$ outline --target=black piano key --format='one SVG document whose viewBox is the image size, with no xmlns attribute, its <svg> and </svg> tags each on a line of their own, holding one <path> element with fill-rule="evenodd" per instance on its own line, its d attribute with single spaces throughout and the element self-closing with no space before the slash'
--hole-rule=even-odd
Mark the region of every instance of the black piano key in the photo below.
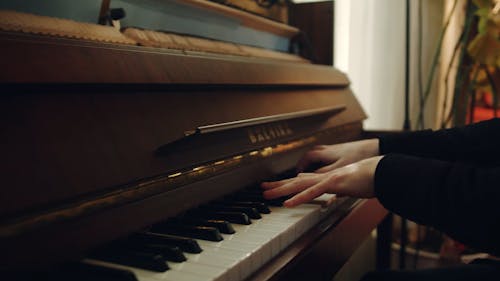
<svg viewBox="0 0 500 281">
<path fill-rule="evenodd" d="M 293 195 L 285 196 L 273 199 L 265 199 L 261 190 L 256 197 L 259 198 L 261 198 L 265 201 L 262 201 L 266 203 L 273 206 L 282 206 L 284 202 L 292 197 L 293 197 Z M 252 193 L 248 194 L 251 195 L 251 194 Z"/>
<path fill-rule="evenodd" d="M 165 259 L 162 255 L 149 253 L 140 251 L 136 251 L 127 249 L 116 249 L 115 247 L 111 247 L 94 252 L 91 257 L 95 259 L 106 261 L 123 265 L 135 267 L 158 272 L 164 272 L 169 269 Z"/>
<path fill-rule="evenodd" d="M 253 191 L 249 190 L 243 190 L 236 193 L 235 194 L 243 197 L 247 196 L 251 197 L 260 198 L 265 200 L 263 195 L 263 191 L 261 189 L 260 191 L 258 190 Z"/>
<path fill-rule="evenodd" d="M 168 222 L 159 224 L 153 226 L 150 232 L 157 233 L 175 235 L 211 241 L 222 241 L 223 239 L 218 229 L 214 227 L 200 226 L 195 226 L 185 225 Z"/>
<path fill-rule="evenodd" d="M 183 262 L 187 260 L 187 259 L 179 247 L 167 245 L 155 244 L 146 244 L 145 247 L 146 250 L 157 251 L 168 261 L 177 262 Z"/>
<path fill-rule="evenodd" d="M 273 206 L 278 207 L 282 207 L 284 202 L 285 201 L 289 198 L 279 197 L 281 198 L 270 199 L 272 200 L 266 200 L 265 202 L 270 205 Z"/>
<path fill-rule="evenodd" d="M 266 202 L 266 199 L 261 195 L 256 194 L 240 193 L 235 193 L 227 196 L 227 200 L 242 201 Z"/>
<path fill-rule="evenodd" d="M 141 250 L 145 252 L 151 253 L 158 254 L 162 255 L 167 261 L 178 262 L 182 262 L 187 260 L 183 253 L 179 247 L 170 245 L 149 243 L 143 241 L 125 240 L 116 243 L 113 247 L 117 247 L 135 250 Z"/>
<path fill-rule="evenodd" d="M 277 174 L 265 180 L 268 181 L 278 181 L 295 177 L 297 176 L 297 172 L 295 169 L 292 169 L 288 170 L 279 174 Z M 258 185 L 250 186 L 250 188 L 254 187 L 256 188 L 260 188 L 260 184 L 256 184 Z"/>
<path fill-rule="evenodd" d="M 132 235 L 129 239 L 137 241 L 141 241 L 152 244 L 170 245 L 179 247 L 183 251 L 189 253 L 201 253 L 202 250 L 197 241 L 191 238 L 181 237 L 173 235 L 169 235 L 156 233 L 147 232 L 143 232 Z"/>
<path fill-rule="evenodd" d="M 259 195 L 263 193 L 263 192 L 262 188 L 258 188 L 252 187 L 251 188 L 247 188 L 243 190 L 239 191 L 239 193 L 254 194 L 255 194 Z"/>
<path fill-rule="evenodd" d="M 207 210 L 202 210 L 198 209 L 198 210 L 189 211 L 185 216 L 190 217 L 208 219 L 225 220 L 231 222 L 231 223 L 247 225 L 251 224 L 251 220 L 245 213 L 239 212 L 222 212 Z"/>
<path fill-rule="evenodd" d="M 280 180 L 282 180 L 292 178 L 297 176 L 297 171 L 294 169 L 290 169 L 292 170 L 288 170 L 280 174 L 275 176 L 275 181 Z"/>
<path fill-rule="evenodd" d="M 227 200 L 220 200 L 222 201 L 217 201 L 214 203 L 219 204 L 220 204 L 232 206 L 240 206 L 251 207 L 256 209 L 262 214 L 267 214 L 271 213 L 271 211 L 266 203 L 262 202 L 241 201 Z"/>
<path fill-rule="evenodd" d="M 137 281 L 137 279 L 133 272 L 123 269 L 119 269 L 84 263 L 76 263 L 70 264 L 64 266 L 55 273 L 55 276 L 51 276 L 50 280 L 64 281 L 68 280 L 81 281 Z"/>
<path fill-rule="evenodd" d="M 169 220 L 179 224 L 182 224 L 198 226 L 203 226 L 214 227 L 218 229 L 220 233 L 229 234 L 234 234 L 235 232 L 230 222 L 223 220 L 201 219 L 185 217 L 181 217 L 183 218 L 176 218 Z"/>
<path fill-rule="evenodd" d="M 257 198 L 266 201 L 271 201 L 264 198 L 263 191 L 262 189 L 258 190 L 244 190 L 234 193 L 234 195 L 244 198 L 245 197 L 253 198 Z M 282 197 L 280 197 L 272 200 L 284 201 L 290 198 L 290 196 L 284 196 Z"/>
<path fill-rule="evenodd" d="M 290 196 L 286 196 L 270 200 L 266 200 L 263 195 L 263 191 L 262 188 L 258 187 L 251 187 L 238 192 L 235 194 L 238 194 L 238 196 L 243 197 L 247 196 L 256 198 L 261 199 L 265 201 L 272 201 L 283 202 L 292 197 Z"/>
<path fill-rule="evenodd" d="M 208 204 L 200 207 L 202 209 L 207 209 L 216 211 L 231 212 L 242 212 L 246 214 L 250 219 L 260 219 L 262 218 L 260 214 L 255 208 L 242 206 L 232 206 L 217 204 Z"/>
</svg>

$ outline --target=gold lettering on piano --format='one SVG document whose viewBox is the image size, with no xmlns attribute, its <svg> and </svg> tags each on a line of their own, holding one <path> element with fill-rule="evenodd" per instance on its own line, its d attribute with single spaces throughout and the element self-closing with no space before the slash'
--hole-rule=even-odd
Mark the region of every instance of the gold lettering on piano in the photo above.
<svg viewBox="0 0 500 281">
<path fill-rule="evenodd" d="M 262 142 L 266 140 L 265 139 L 262 133 L 259 131 L 257 134 L 257 140 L 258 142 Z"/>
<path fill-rule="evenodd" d="M 284 130 L 281 126 L 277 126 L 279 127 L 277 128 L 279 133 L 279 135 L 286 135 L 285 131 Z"/>
<path fill-rule="evenodd" d="M 250 141 L 253 144 L 268 141 L 274 140 L 283 137 L 290 136 L 293 134 L 293 130 L 290 128 L 286 122 L 280 122 L 282 123 L 270 124 L 251 128 L 247 129 L 247 133 Z"/>
<path fill-rule="evenodd" d="M 251 142 L 251 143 L 255 143 L 257 142 L 257 138 L 256 137 L 254 133 L 253 135 L 253 133 L 249 131 L 248 134 L 249 138 Z"/>
<path fill-rule="evenodd" d="M 265 127 L 263 127 L 262 133 L 264 137 L 265 140 L 269 141 L 271 138 L 269 134 L 268 133 L 268 129 L 267 131 Z"/>
</svg>

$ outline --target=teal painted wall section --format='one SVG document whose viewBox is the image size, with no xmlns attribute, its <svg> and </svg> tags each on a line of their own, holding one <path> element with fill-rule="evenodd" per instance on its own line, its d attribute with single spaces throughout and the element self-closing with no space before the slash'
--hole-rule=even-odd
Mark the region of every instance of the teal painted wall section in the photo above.
<svg viewBox="0 0 500 281">
<path fill-rule="evenodd" d="M 236 19 L 221 15 L 215 12 L 207 11 L 186 5 L 174 0 L 114 0 L 110 2 L 112 8 L 125 8 L 126 16 L 122 22 L 122 26 L 132 26 L 155 30 L 161 30 L 204 37 L 241 44 L 256 46 L 269 49 L 284 51 L 288 49 L 289 39 L 253 29 L 241 25 Z M 55 17 L 66 18 L 85 22 L 96 23 L 99 13 L 101 0 L 19 0 L 7 1 L 1 0 L 0 9 L 7 9 Z"/>
<path fill-rule="evenodd" d="M 48 16 L 71 19 L 78 21 L 97 23 L 101 2 L 101 0 L 25 0 L 12 0 L 8 1 L 4 0 L 0 0 L 0 8 Z"/>
<path fill-rule="evenodd" d="M 149 29 L 171 31 L 180 33 L 189 34 L 242 44 L 257 46 L 270 49 L 286 51 L 288 48 L 288 39 L 268 33 L 248 28 L 242 25 L 235 19 L 213 12 L 199 9 L 173 1 L 149 0 L 114 0 L 111 5 L 114 7 L 120 7 L 125 9 L 127 16 L 123 22 L 125 26 L 141 26 Z"/>
</svg>

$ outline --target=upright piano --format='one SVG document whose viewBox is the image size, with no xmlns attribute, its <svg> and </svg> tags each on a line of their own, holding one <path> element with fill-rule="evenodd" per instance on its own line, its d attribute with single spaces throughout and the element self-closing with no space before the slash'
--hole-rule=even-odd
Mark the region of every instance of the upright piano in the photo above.
<svg viewBox="0 0 500 281">
<path fill-rule="evenodd" d="M 344 142 L 362 138 L 364 113 L 351 91 L 347 76 L 331 67 L 314 65 L 300 59 L 292 60 L 269 56 L 263 57 L 148 46 L 37 34 L 20 31 L 0 32 L 1 81 L 0 124 L 2 165 L 0 199 L 0 272 L 20 279 L 47 276 L 65 279 L 74 271 L 72 280 L 331 280 L 360 244 L 385 216 L 386 212 L 376 200 L 362 200 L 325 195 L 308 204 L 288 209 L 280 206 L 281 200 L 265 201 L 259 190 L 259 182 L 293 176 L 295 164 L 302 154 L 314 145 Z"/>
</svg>

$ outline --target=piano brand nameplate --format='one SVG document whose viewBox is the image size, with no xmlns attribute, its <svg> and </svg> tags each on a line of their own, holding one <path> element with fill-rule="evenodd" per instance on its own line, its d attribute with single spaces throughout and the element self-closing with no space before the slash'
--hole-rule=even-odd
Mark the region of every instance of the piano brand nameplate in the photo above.
<svg viewBox="0 0 500 281">
<path fill-rule="evenodd" d="M 275 115 L 210 125 L 201 126 L 191 131 L 185 132 L 185 137 L 168 144 L 162 146 L 157 149 L 156 154 L 161 157 L 167 157 L 171 154 L 178 153 L 188 154 L 193 152 L 193 147 L 198 147 L 202 145 L 218 148 L 214 150 L 214 156 L 224 156 L 235 155 L 240 153 L 254 150 L 260 147 L 274 145 L 277 143 L 289 141 L 290 139 L 312 134 L 323 128 L 328 120 L 346 109 L 345 105 L 336 105 L 336 106 Z M 226 149 L 219 146 L 229 139 L 235 149 Z"/>
<path fill-rule="evenodd" d="M 249 128 L 246 130 L 250 141 L 252 144 L 264 142 L 286 137 L 293 136 L 294 132 L 289 126 L 287 122 L 278 122 L 275 124 L 265 126 L 261 126 L 254 128 Z"/>
</svg>

